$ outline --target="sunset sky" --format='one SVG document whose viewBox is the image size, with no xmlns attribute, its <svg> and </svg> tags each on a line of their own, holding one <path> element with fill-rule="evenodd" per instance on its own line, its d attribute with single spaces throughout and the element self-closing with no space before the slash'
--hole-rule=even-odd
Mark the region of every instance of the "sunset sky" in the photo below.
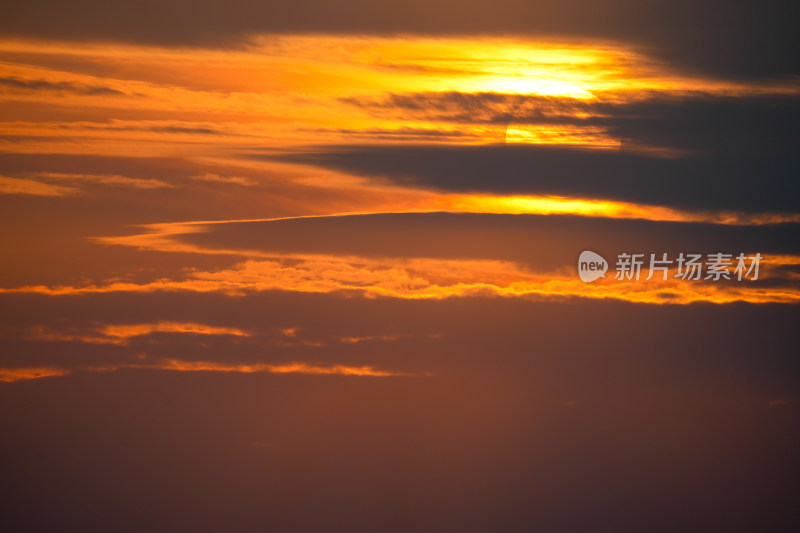
<svg viewBox="0 0 800 533">
<path fill-rule="evenodd" d="M 800 477 L 800 60 L 795 16 L 789 2 L 722 1 L 434 1 L 154 2 L 33 0 L 0 5 L 0 401 L 1 529 L 11 531 L 543 531 L 800 531 L 797 481 Z M 588 283 L 580 279 L 578 257 L 588 249 L 608 261 L 606 276 Z M 623 254 L 643 254 L 639 280 L 616 270 Z M 726 280 L 713 277 L 712 254 L 730 254 Z M 702 275 L 691 280 L 678 260 L 701 255 Z M 758 253 L 758 270 L 735 272 L 738 257 L 751 268 Z M 670 264 L 645 278 L 664 253 Z"/>
</svg>

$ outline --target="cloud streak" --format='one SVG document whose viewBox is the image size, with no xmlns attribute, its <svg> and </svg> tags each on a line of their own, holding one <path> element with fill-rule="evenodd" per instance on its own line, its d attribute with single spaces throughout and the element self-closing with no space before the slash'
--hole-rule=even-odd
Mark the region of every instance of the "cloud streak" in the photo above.
<svg viewBox="0 0 800 533">
<path fill-rule="evenodd" d="M 28 91 L 50 91 L 60 93 L 68 93 L 91 96 L 121 96 L 125 93 L 108 87 L 100 86 L 91 86 L 63 81 L 57 82 L 52 82 L 44 80 L 24 80 L 12 77 L 0 78 L 0 87 Z"/>
<path fill-rule="evenodd" d="M 159 322 L 157 323 L 131 324 L 114 324 L 98 325 L 88 328 L 62 330 L 37 326 L 28 331 L 26 337 L 33 340 L 67 342 L 80 342 L 92 344 L 101 344 L 128 345 L 132 339 L 158 333 L 205 335 L 225 335 L 239 337 L 249 337 L 250 333 L 238 328 L 222 327 L 211 326 L 203 324 L 184 322 Z"/>
<path fill-rule="evenodd" d="M 0 176 L 0 194 L 13 195 L 50 196 L 55 197 L 73 195 L 79 191 L 73 188 L 45 183 L 30 179 L 18 178 L 4 176 Z"/>
<path fill-rule="evenodd" d="M 5 368 L 0 368 L 0 382 L 11 383 L 17 381 L 65 376 L 77 372 L 114 372 L 127 369 L 171 371 L 180 372 L 205 372 L 249 374 L 258 373 L 316 375 L 327 376 L 388 377 L 416 377 L 429 375 L 409 374 L 377 369 L 371 366 L 353 366 L 341 365 L 323 366 L 299 362 L 290 362 L 282 364 L 242 364 L 238 365 L 204 361 L 192 361 L 169 359 L 164 359 L 151 362 L 131 363 L 103 366 L 69 368 L 67 367 Z"/>
<path fill-rule="evenodd" d="M 203 293 L 221 293 L 234 296 L 263 291 L 282 291 L 316 293 L 349 292 L 370 298 L 429 299 L 437 300 L 462 297 L 494 297 L 615 299 L 638 303 L 659 304 L 689 304 L 699 302 L 723 304 L 738 302 L 761 303 L 800 303 L 800 290 L 791 284 L 774 286 L 749 282 L 725 283 L 689 281 L 670 277 L 665 281 L 660 279 L 620 281 L 609 278 L 592 284 L 583 283 L 572 273 L 537 273 L 513 263 L 489 260 L 444 260 L 420 258 L 406 259 L 382 259 L 359 257 L 288 255 L 271 260 L 251 260 L 236 264 L 233 268 L 215 271 L 195 272 L 183 279 L 161 279 L 147 283 L 113 282 L 106 284 L 78 286 L 25 286 L 0 291 L 6 293 L 34 293 L 54 296 L 119 292 L 142 293 L 185 291 Z M 771 270 L 787 263 L 800 264 L 797 258 L 779 258 L 773 266 L 768 256 L 762 263 L 760 279 L 769 279 Z"/>
<path fill-rule="evenodd" d="M 106 185 L 114 185 L 142 189 L 149 189 L 171 187 L 171 185 L 163 181 L 153 179 L 131 178 L 126 176 L 105 174 L 106 175 L 67 173 L 45 172 L 34 174 L 38 179 L 43 179 L 59 181 L 64 181 L 75 184 L 86 183 L 94 183 Z"/>
</svg>

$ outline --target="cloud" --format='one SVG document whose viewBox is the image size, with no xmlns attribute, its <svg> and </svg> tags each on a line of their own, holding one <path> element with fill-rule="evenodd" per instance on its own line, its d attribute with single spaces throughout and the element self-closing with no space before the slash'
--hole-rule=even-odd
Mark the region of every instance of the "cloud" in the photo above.
<svg viewBox="0 0 800 533">
<path fill-rule="evenodd" d="M 247 337 L 251 334 L 238 328 L 218 327 L 202 324 L 183 322 L 169 322 L 165 321 L 156 323 L 93 325 L 89 327 L 67 329 L 51 327 L 46 328 L 39 326 L 32 328 L 25 333 L 26 338 L 39 341 L 78 342 L 93 344 L 112 344 L 122 346 L 128 345 L 131 339 L 150 335 L 154 333 L 159 333 L 203 335 L 228 335 L 238 337 Z"/>
<path fill-rule="evenodd" d="M 307 164 L 373 178 L 384 178 L 404 186 L 462 192 L 481 192 L 508 195 L 550 195 L 620 201 L 698 210 L 708 209 L 800 212 L 800 184 L 794 177 L 798 152 L 785 148 L 774 150 L 733 150 L 729 152 L 696 153 L 677 158 L 654 157 L 634 151 L 618 150 L 592 150 L 554 146 L 505 144 L 477 146 L 433 146 L 411 145 L 383 146 L 343 146 L 277 155 L 264 155 L 264 159 Z"/>
<path fill-rule="evenodd" d="M 173 186 L 165 182 L 153 179 L 139 179 L 116 175 L 103 175 L 68 173 L 39 172 L 31 174 L 36 179 L 0 176 L 0 194 L 15 195 L 46 196 L 60 197 L 75 195 L 83 191 L 81 185 L 90 184 L 113 185 L 143 189 L 164 188 Z M 53 184 L 49 181 L 68 182 L 69 186 Z"/>
<path fill-rule="evenodd" d="M 202 181 L 234 184 L 244 186 L 254 186 L 259 183 L 252 178 L 235 176 L 223 176 L 213 173 L 205 173 L 198 175 L 192 176 L 191 179 Z"/>
<path fill-rule="evenodd" d="M 632 302 L 658 304 L 688 304 L 696 302 L 728 303 L 737 302 L 764 303 L 800 303 L 800 290 L 792 285 L 763 285 L 747 281 L 736 283 L 718 283 L 677 279 L 671 276 L 667 279 L 619 281 L 610 278 L 595 284 L 585 284 L 572 273 L 536 273 L 513 263 L 489 260 L 387 259 L 329 256 L 293 256 L 289 255 L 271 260 L 250 260 L 239 263 L 230 269 L 204 272 L 196 271 L 182 279 L 161 279 L 147 283 L 116 282 L 82 286 L 29 286 L 0 290 L 7 293 L 32 293 L 58 296 L 115 292 L 218 292 L 238 297 L 253 291 L 284 291 L 314 293 L 349 292 L 371 298 L 382 297 L 409 299 L 439 299 L 469 297 L 501 297 L 618 299 Z M 760 280 L 769 277 L 770 260 L 766 257 L 761 266 Z"/>
<path fill-rule="evenodd" d="M 426 239 L 413 239 L 396 225 L 403 219 L 408 223 L 458 221 L 463 229 L 445 228 L 443 233 L 464 234 L 477 224 L 497 222 L 537 228 L 543 224 L 551 234 L 558 231 L 565 242 L 580 240 L 591 232 L 595 246 L 623 246 L 631 229 L 643 224 L 664 240 L 664 232 L 676 229 L 671 223 L 685 224 L 677 227 L 686 232 L 683 246 L 730 247 L 736 243 L 749 249 L 755 247 L 777 254 L 791 253 L 799 250 L 780 239 L 795 236 L 799 214 L 715 212 L 684 212 L 663 207 L 609 202 L 577 198 L 475 195 L 429 195 L 405 199 L 396 206 L 388 206 L 385 211 L 367 211 L 259 219 L 195 221 L 143 225 L 144 233 L 92 238 L 97 243 L 127 246 L 156 251 L 255 257 L 271 257 L 274 251 L 275 232 L 290 229 L 297 238 L 287 233 L 278 250 L 312 250 L 318 247 L 331 251 L 358 250 L 362 253 L 381 251 L 385 254 L 403 256 L 409 242 L 426 242 Z M 365 219 L 398 236 L 396 240 L 381 242 L 358 226 Z M 452 216 L 453 215 L 527 215 L 513 224 L 506 218 Z M 738 226 L 763 226 L 762 230 L 742 230 Z M 603 225 L 622 234 L 597 231 Z M 645 246 L 637 236 L 635 247 Z M 670 239 L 669 249 L 675 248 L 674 239 Z M 761 235 L 765 240 L 757 241 L 755 235 Z M 430 229 L 432 235 L 440 232 Z"/>
<path fill-rule="evenodd" d="M 373 377 L 387 377 L 412 376 L 408 374 L 376 369 L 371 366 L 362 366 L 358 367 L 342 365 L 322 366 L 299 362 L 292 362 L 281 364 L 250 364 L 238 365 L 201 361 L 192 361 L 168 359 L 154 361 L 83 368 L 53 367 L 19 368 L 0 368 L 0 382 L 11 382 L 57 376 L 65 376 L 75 372 L 112 372 L 127 369 L 161 370 L 185 372 L 203 372 L 242 373 L 246 374 L 257 373 L 327 375 Z"/>
<path fill-rule="evenodd" d="M 150 127 L 142 128 L 146 131 L 150 131 L 160 133 L 184 133 L 191 134 L 214 135 L 219 135 L 223 132 L 215 128 L 205 127 L 171 126 L 152 126 Z"/>
<path fill-rule="evenodd" d="M 245 337 L 251 334 L 238 328 L 222 327 L 218 327 L 194 323 L 159 322 L 157 323 L 117 325 L 104 325 L 101 331 L 101 334 L 111 338 L 123 339 L 155 333 L 184 333 L 206 335 L 229 335 L 241 337 Z"/>
<path fill-rule="evenodd" d="M 65 368 L 51 367 L 31 367 L 27 368 L 0 368 L 0 382 L 4 382 L 9 383 L 22 380 L 37 379 L 48 377 L 69 375 L 70 370 Z"/>
<path fill-rule="evenodd" d="M 27 80 L 11 77 L 0 78 L 0 87 L 5 87 L 29 91 L 49 91 L 91 96 L 122 96 L 126 94 L 123 92 L 109 87 L 99 86 L 93 86 L 64 81 L 53 82 L 44 80 Z"/>
<path fill-rule="evenodd" d="M 0 194 L 17 195 L 50 196 L 66 196 L 74 194 L 79 191 L 74 188 L 44 183 L 35 180 L 0 176 Z"/>
<path fill-rule="evenodd" d="M 90 183 L 97 183 L 107 185 L 117 185 L 141 189 L 147 189 L 171 187 L 173 186 L 161 180 L 152 179 L 132 178 L 124 176 L 112 174 L 105 174 L 101 175 L 93 174 L 66 173 L 48 172 L 39 172 L 34 175 L 38 178 L 72 182 L 77 183 L 83 182 Z"/>
<path fill-rule="evenodd" d="M 147 227 L 146 233 L 98 239 L 101 243 L 121 245 L 142 250 L 224 256 L 229 267 L 188 271 L 183 275 L 138 282 L 111 280 L 68 286 L 23 285 L 6 291 L 59 295 L 116 292 L 216 292 L 238 296 L 254 291 L 281 291 L 327 293 L 343 291 L 364 296 L 409 299 L 440 299 L 453 297 L 488 296 L 551 298 L 615 298 L 637 302 L 682 304 L 696 302 L 792 302 L 798 300 L 798 253 L 796 234 L 799 224 L 748 226 L 603 219 L 556 216 L 502 216 L 404 213 L 400 214 L 292 218 L 288 219 L 160 224 Z M 672 259 L 680 253 L 761 253 L 764 258 L 758 283 L 744 282 L 731 284 L 697 283 L 680 280 L 583 284 L 574 273 L 577 254 L 588 247 L 609 258 L 621 253 L 668 253 Z"/>
<path fill-rule="evenodd" d="M 676 154 L 725 149 L 761 150 L 768 146 L 773 153 L 778 149 L 794 149 L 800 142 L 800 134 L 795 126 L 800 120 L 800 103 L 796 84 L 787 83 L 783 89 L 772 88 L 777 94 L 763 95 L 765 88 L 725 91 L 677 89 L 673 90 L 645 90 L 628 93 L 595 93 L 596 98 L 589 100 L 566 97 L 494 93 L 428 92 L 398 94 L 392 93 L 378 97 L 346 97 L 343 102 L 368 111 L 377 117 L 438 122 L 444 127 L 449 123 L 465 127 L 470 124 L 502 125 L 505 130 L 501 142 L 523 141 L 522 133 L 533 135 L 549 128 L 560 127 L 576 135 L 583 131 L 590 135 L 600 132 L 609 139 L 616 139 L 625 149 L 640 148 L 661 149 Z"/>
</svg>

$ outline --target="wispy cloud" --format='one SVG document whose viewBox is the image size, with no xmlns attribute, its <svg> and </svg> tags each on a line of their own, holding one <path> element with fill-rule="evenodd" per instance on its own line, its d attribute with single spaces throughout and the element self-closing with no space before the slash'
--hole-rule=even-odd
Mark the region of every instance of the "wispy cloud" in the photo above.
<svg viewBox="0 0 800 533">
<path fill-rule="evenodd" d="M 74 194 L 80 191 L 74 188 L 44 183 L 30 179 L 8 177 L 4 176 L 0 176 L 0 194 L 17 195 L 50 196 L 65 196 Z"/>
<path fill-rule="evenodd" d="M 26 367 L 22 368 L 0 368 L 0 382 L 6 382 L 8 383 L 17 381 L 43 378 L 48 377 L 69 375 L 70 370 L 66 368 L 52 367 Z"/>
<path fill-rule="evenodd" d="M 57 342 L 79 342 L 93 344 L 111 344 L 123 346 L 129 344 L 132 339 L 146 336 L 156 333 L 206 335 L 221 335 L 239 337 L 249 337 L 252 333 L 238 328 L 214 326 L 190 322 L 164 322 L 129 324 L 91 324 L 81 328 L 60 328 L 36 326 L 24 332 L 22 336 L 31 340 Z"/>
<path fill-rule="evenodd" d="M 44 196 L 70 196 L 83 192 L 85 185 L 95 184 L 145 189 L 166 188 L 174 186 L 160 180 L 133 178 L 117 175 L 109 175 L 45 172 L 32 173 L 31 177 L 10 177 L 0 175 L 0 194 Z M 61 185 L 65 182 L 69 185 Z"/>
<path fill-rule="evenodd" d="M 253 186 L 258 183 L 252 178 L 236 176 L 223 176 L 213 173 L 205 173 L 191 177 L 192 179 L 202 181 L 224 183 L 226 183 L 244 186 Z"/>
<path fill-rule="evenodd" d="M 45 80 L 26 80 L 13 77 L 7 77 L 5 78 L 0 78 L 0 87 L 4 87 L 17 90 L 32 91 L 50 91 L 60 93 L 68 93 L 91 96 L 121 96 L 125 93 L 109 87 L 98 85 L 91 86 L 78 83 L 73 83 L 65 81 L 53 82 Z"/>
<path fill-rule="evenodd" d="M 157 370 L 183 372 L 206 372 L 252 374 L 257 373 L 314 375 L 327 376 L 384 377 L 425 377 L 431 374 L 413 374 L 377 369 L 372 366 L 319 365 L 302 362 L 289 362 L 281 364 L 228 364 L 204 361 L 191 361 L 172 359 L 159 359 L 157 360 L 109 365 L 105 366 L 73 367 L 0 368 L 0 382 L 11 382 L 49 377 L 64 376 L 77 372 L 111 372 L 128 369 Z"/>
<path fill-rule="evenodd" d="M 152 179 L 134 178 L 113 174 L 84 174 L 68 173 L 43 172 L 35 174 L 37 178 L 75 183 L 97 183 L 107 185 L 115 185 L 135 188 L 146 189 L 172 187 L 172 185 L 160 180 Z"/>
</svg>

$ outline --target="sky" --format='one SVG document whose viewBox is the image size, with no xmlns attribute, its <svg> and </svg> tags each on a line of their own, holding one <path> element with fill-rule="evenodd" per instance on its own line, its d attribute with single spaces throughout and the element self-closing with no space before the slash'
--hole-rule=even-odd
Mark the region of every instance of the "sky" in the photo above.
<svg viewBox="0 0 800 533">
<path fill-rule="evenodd" d="M 168 0 L 149 2 L 33 0 L 0 5 L 0 335 L 0 524 L 10 531 L 665 531 L 795 531 L 799 528 L 800 370 L 797 330 L 800 301 L 800 71 L 794 11 L 788 2 L 492 1 L 322 2 L 263 3 Z"/>
</svg>

